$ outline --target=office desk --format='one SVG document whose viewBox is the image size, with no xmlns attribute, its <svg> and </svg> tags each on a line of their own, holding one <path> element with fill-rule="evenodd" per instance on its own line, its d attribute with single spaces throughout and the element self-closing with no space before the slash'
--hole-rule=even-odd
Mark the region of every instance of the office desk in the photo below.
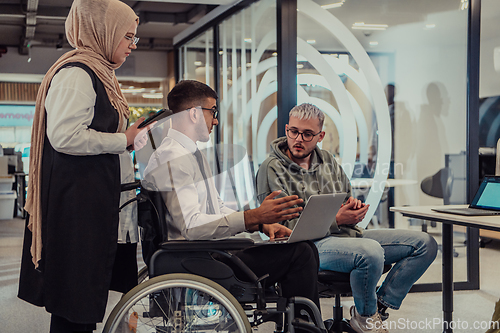
<svg viewBox="0 0 500 333">
<path fill-rule="evenodd" d="M 465 216 L 435 212 L 431 209 L 444 206 L 416 206 L 414 207 L 392 207 L 390 211 L 399 212 L 404 216 L 434 221 L 443 223 L 442 228 L 443 267 L 442 274 L 442 290 L 444 333 L 452 332 L 452 329 L 446 323 L 452 323 L 453 301 L 453 232 L 452 228 L 454 224 L 463 226 L 496 231 L 500 231 L 500 216 Z M 467 207 L 467 205 L 448 205 L 447 208 L 458 208 Z"/>
<path fill-rule="evenodd" d="M 371 178 L 353 178 L 350 180 L 351 186 L 351 187 L 356 188 L 364 189 L 371 188 L 373 184 L 373 179 Z M 384 185 L 386 187 L 394 187 L 399 186 L 412 185 L 417 184 L 417 180 L 403 179 L 386 179 L 386 181 Z"/>
</svg>

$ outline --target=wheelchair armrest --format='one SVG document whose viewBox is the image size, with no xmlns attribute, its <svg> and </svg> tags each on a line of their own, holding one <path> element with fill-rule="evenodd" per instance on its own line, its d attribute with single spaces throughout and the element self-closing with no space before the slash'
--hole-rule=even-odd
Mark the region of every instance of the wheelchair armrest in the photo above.
<svg viewBox="0 0 500 333">
<path fill-rule="evenodd" d="M 250 247 L 254 245 L 254 240 L 247 238 L 229 238 L 231 239 L 215 240 L 188 240 L 168 241 L 160 244 L 160 248 L 165 250 L 172 251 L 186 251 L 209 250 L 241 250 Z"/>
<path fill-rule="evenodd" d="M 141 182 L 139 181 L 133 181 L 135 182 L 125 183 L 121 184 L 121 190 L 122 192 L 137 189 L 141 186 Z"/>
</svg>

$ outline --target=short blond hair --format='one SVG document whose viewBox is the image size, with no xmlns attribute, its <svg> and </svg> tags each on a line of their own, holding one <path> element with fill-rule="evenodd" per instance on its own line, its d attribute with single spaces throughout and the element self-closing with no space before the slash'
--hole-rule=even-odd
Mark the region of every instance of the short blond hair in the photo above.
<svg viewBox="0 0 500 333">
<path fill-rule="evenodd" d="M 315 119 L 315 118 L 319 120 L 320 129 L 322 129 L 324 121 L 325 116 L 323 112 L 319 108 L 312 104 L 308 103 L 303 103 L 292 108 L 289 114 L 289 118 L 293 116 L 301 120 Z"/>
</svg>

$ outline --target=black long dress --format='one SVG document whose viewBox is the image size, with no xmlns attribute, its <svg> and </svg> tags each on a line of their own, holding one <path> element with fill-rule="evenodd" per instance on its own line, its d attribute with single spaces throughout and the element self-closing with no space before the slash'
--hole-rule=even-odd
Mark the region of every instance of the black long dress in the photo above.
<svg viewBox="0 0 500 333">
<path fill-rule="evenodd" d="M 26 227 L 25 231 L 18 297 L 38 306 L 45 306 L 47 311 L 75 323 L 92 323 L 101 322 L 104 317 L 117 244 L 119 216 L 120 176 L 119 156 L 115 154 L 107 154 L 80 156 L 69 155 L 55 151 L 45 135 L 42 162 L 41 178 L 42 222 L 42 258 L 38 269 L 34 268 L 30 252 L 32 234 Z M 93 119 L 89 127 L 99 132 L 116 133 L 119 122 L 119 115 L 110 103 L 102 83 L 89 67 L 80 63 L 71 63 L 62 67 L 76 66 L 85 70 L 91 77 L 94 89 L 97 95 Z"/>
</svg>

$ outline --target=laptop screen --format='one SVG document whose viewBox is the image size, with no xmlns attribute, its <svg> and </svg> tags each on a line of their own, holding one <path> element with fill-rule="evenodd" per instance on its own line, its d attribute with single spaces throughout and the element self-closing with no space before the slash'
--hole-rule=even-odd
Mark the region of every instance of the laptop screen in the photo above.
<svg viewBox="0 0 500 333">
<path fill-rule="evenodd" d="M 471 204 L 471 207 L 476 208 L 498 210 L 500 210 L 500 177 L 485 177 L 478 190 Z"/>
</svg>

